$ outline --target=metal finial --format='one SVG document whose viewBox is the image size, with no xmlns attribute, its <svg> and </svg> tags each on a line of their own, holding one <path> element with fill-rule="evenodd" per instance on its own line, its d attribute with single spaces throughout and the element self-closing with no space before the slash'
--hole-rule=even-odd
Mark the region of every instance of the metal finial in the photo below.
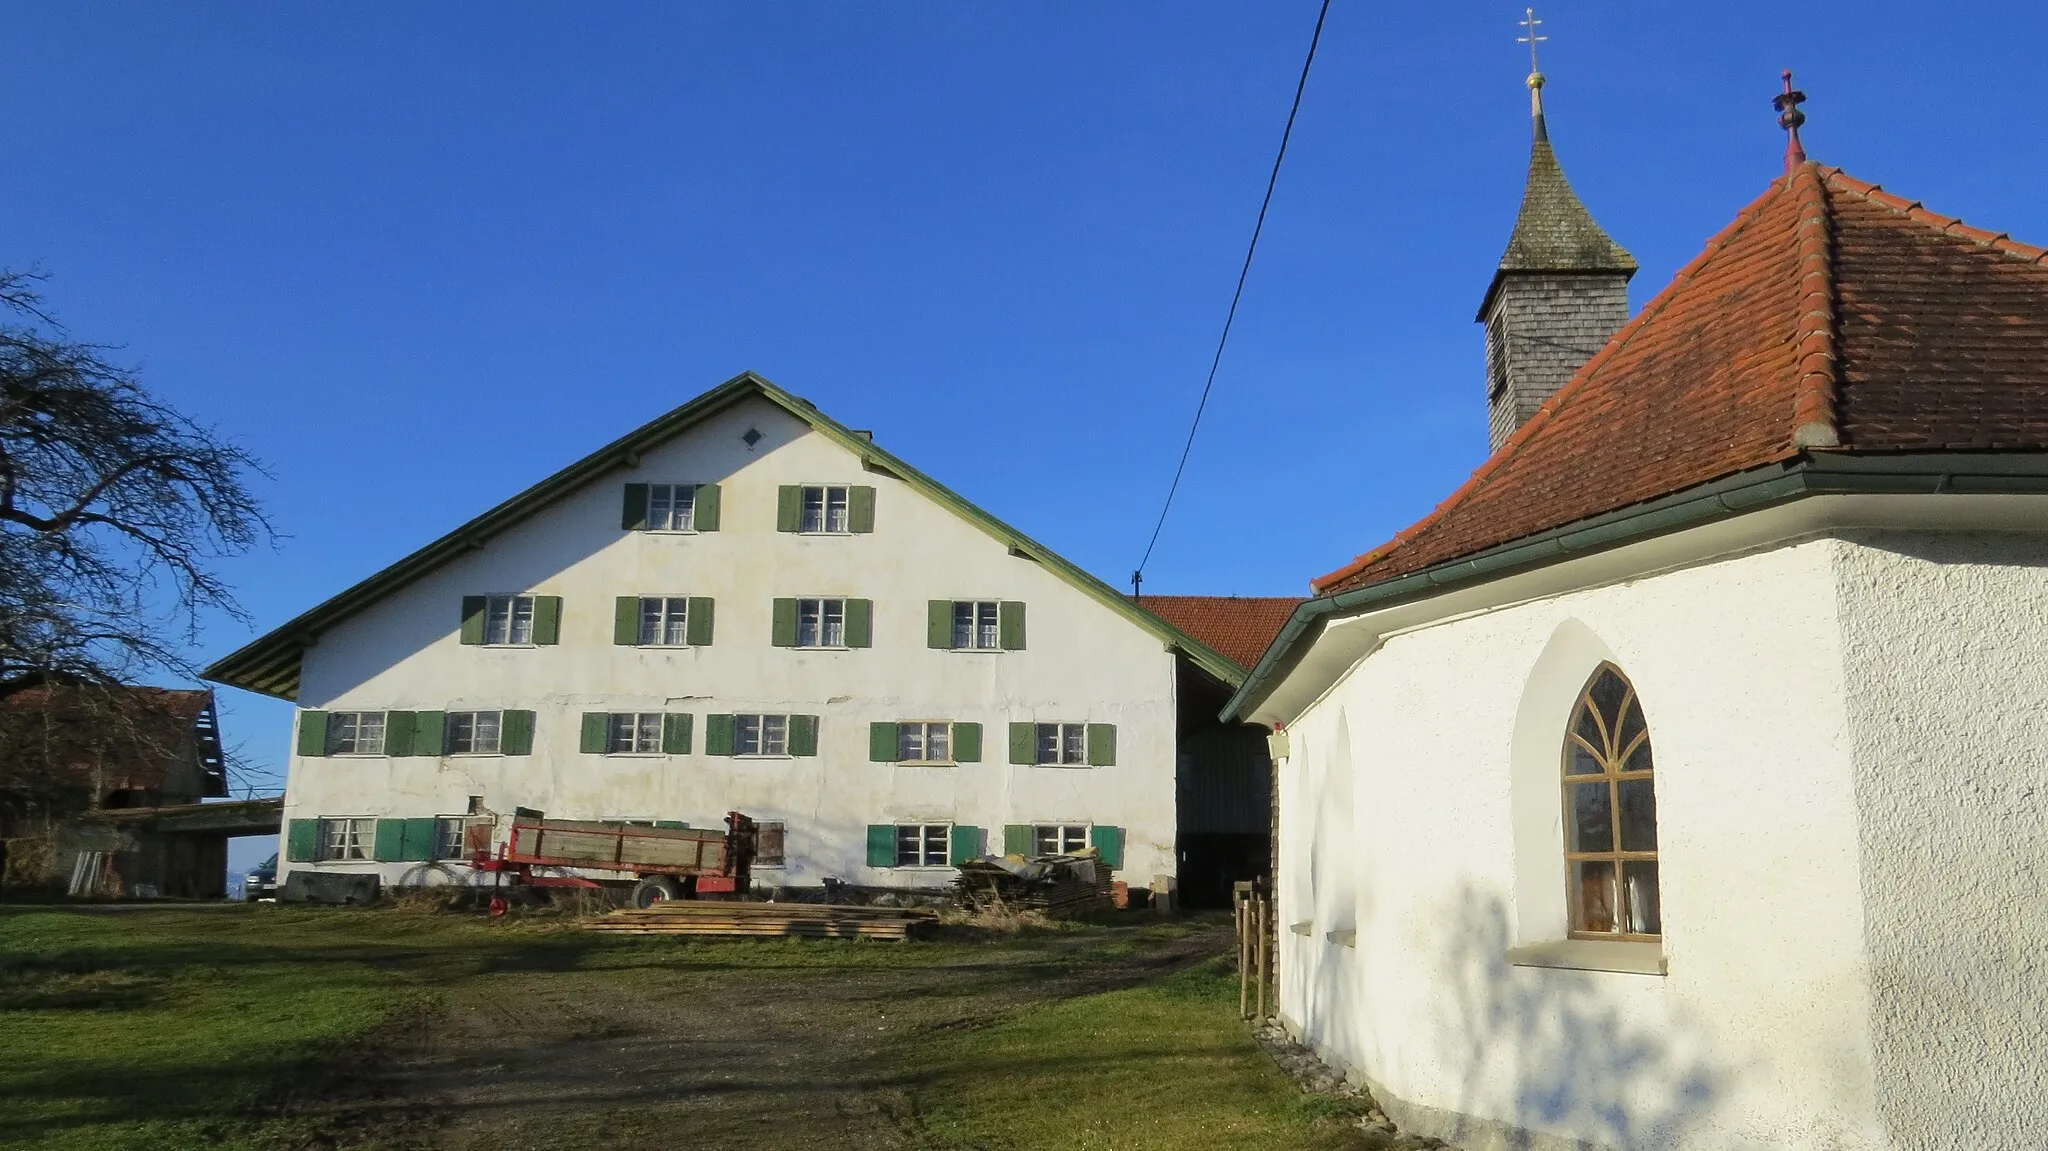
<svg viewBox="0 0 2048 1151">
<path fill-rule="evenodd" d="M 1792 87 L 1792 72 L 1788 69 L 1782 72 L 1784 91 L 1773 98 L 1773 106 L 1779 111 L 1778 124 L 1787 132 L 1786 169 L 1788 173 L 1807 160 L 1799 134 L 1799 129 L 1806 121 L 1806 116 L 1797 107 L 1807 99 L 1806 95 Z"/>
<path fill-rule="evenodd" d="M 1521 23 L 1528 35 L 1516 38 L 1518 43 L 1528 43 L 1530 53 L 1531 69 L 1526 81 L 1531 93 L 1531 112 L 1535 137 L 1539 140 L 1547 140 L 1547 130 L 1541 100 L 1541 92 L 1545 79 L 1538 67 L 1538 44 L 1547 41 L 1548 37 L 1538 34 L 1537 29 L 1544 22 L 1534 17 L 1533 8 L 1525 8 L 1525 19 Z"/>
</svg>

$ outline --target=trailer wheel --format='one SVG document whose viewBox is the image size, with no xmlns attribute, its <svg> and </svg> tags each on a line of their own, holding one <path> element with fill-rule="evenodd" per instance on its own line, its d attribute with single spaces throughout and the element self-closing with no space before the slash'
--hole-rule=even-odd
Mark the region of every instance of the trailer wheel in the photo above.
<svg viewBox="0 0 2048 1151">
<path fill-rule="evenodd" d="M 645 909 L 678 897 L 678 890 L 674 881 L 669 876 L 655 875 L 642 878 L 633 887 L 630 896 L 631 905 L 635 908 Z"/>
</svg>

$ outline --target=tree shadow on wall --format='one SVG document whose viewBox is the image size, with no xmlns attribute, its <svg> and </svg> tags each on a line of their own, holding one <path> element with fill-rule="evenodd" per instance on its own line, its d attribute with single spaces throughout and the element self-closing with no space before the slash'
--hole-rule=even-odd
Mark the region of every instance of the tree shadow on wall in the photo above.
<svg viewBox="0 0 2048 1151">
<path fill-rule="evenodd" d="M 1671 1017 L 1659 1004 L 1662 987 L 1640 985 L 1656 976 L 1510 966 L 1504 956 L 1513 943 L 1507 906 L 1501 898 L 1466 887 L 1450 906 L 1437 1002 L 1437 1050 L 1459 1078 L 1457 1112 L 1508 1121 L 1517 1129 L 1505 1144 L 1517 1151 L 1539 1147 L 1534 1131 L 1551 1136 L 1541 1144 L 1638 1151 L 1676 1146 L 1704 1122 L 1728 1077 L 1693 1049 L 1699 1046 L 1679 1023 L 1661 1032 L 1626 1010 L 1631 1002 L 1647 1005 L 1637 1016 Z M 1474 1134 L 1476 1123 L 1461 1124 L 1458 1136 Z"/>
</svg>

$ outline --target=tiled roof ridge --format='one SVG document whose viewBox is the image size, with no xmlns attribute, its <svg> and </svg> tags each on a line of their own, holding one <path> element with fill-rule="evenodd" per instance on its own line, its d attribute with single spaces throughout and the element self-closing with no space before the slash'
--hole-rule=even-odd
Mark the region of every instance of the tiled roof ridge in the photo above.
<svg viewBox="0 0 2048 1151">
<path fill-rule="evenodd" d="M 1968 225 L 1959 218 L 1948 216 L 1926 209 L 1920 201 L 1910 200 L 1885 190 L 1881 186 L 1853 177 L 1840 168 L 1815 166 L 1821 179 L 1829 189 L 1855 195 L 1864 200 L 1889 209 L 1939 233 L 1966 240 L 2021 262 L 2048 266 L 2048 249 L 2014 240 L 2005 233 L 1996 233 Z"/>
<path fill-rule="evenodd" d="M 1799 309 L 1796 342 L 1799 375 L 1794 385 L 1794 407 L 1792 415 L 1792 444 L 1800 449 L 1841 446 L 1836 398 L 1838 391 L 1836 331 L 1836 294 L 1831 213 L 1817 165 L 1810 162 L 1799 165 L 1787 178 L 1791 191 L 1801 199 L 1797 238 Z"/>
<path fill-rule="evenodd" d="M 1597 352 L 1556 392 L 1546 400 L 1472 475 L 1423 518 L 1378 547 L 1355 558 L 1343 567 L 1310 581 L 1311 591 L 1320 596 L 1331 586 L 1361 574 L 1398 547 L 1406 545 L 1436 526 L 1447 512 L 1482 487 L 1513 458 L 1550 419 L 1555 411 L 1590 386 L 1588 382 L 1676 297 L 1680 288 L 1694 278 L 1704 267 L 1755 220 L 1775 197 L 1784 192 L 1790 183 L 1784 178 L 1773 183 L 1705 244 L 1699 253 L 1675 273 L 1670 283 Z"/>
</svg>

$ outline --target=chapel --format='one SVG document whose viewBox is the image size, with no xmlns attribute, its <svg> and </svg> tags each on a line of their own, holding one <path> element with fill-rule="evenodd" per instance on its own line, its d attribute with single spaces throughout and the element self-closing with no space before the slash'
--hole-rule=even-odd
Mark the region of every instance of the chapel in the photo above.
<svg viewBox="0 0 2048 1151">
<path fill-rule="evenodd" d="M 1633 317 L 1625 295 L 1636 261 L 1599 226 L 1563 176 L 1532 73 L 1533 143 L 1520 214 L 1481 303 L 1491 455 L 1426 518 L 1311 583 L 1317 597 L 1298 607 L 1224 712 L 1271 729 L 1277 785 L 1277 1007 L 1288 1030 L 1373 1093 L 1402 1127 L 1471 1148 L 2034 1148 L 2048 1136 L 2048 645 L 2048 250 L 1952 218 L 1804 154 L 1802 101 L 1788 74 L 1775 103 L 1786 139 L 1785 167 Z"/>
</svg>

